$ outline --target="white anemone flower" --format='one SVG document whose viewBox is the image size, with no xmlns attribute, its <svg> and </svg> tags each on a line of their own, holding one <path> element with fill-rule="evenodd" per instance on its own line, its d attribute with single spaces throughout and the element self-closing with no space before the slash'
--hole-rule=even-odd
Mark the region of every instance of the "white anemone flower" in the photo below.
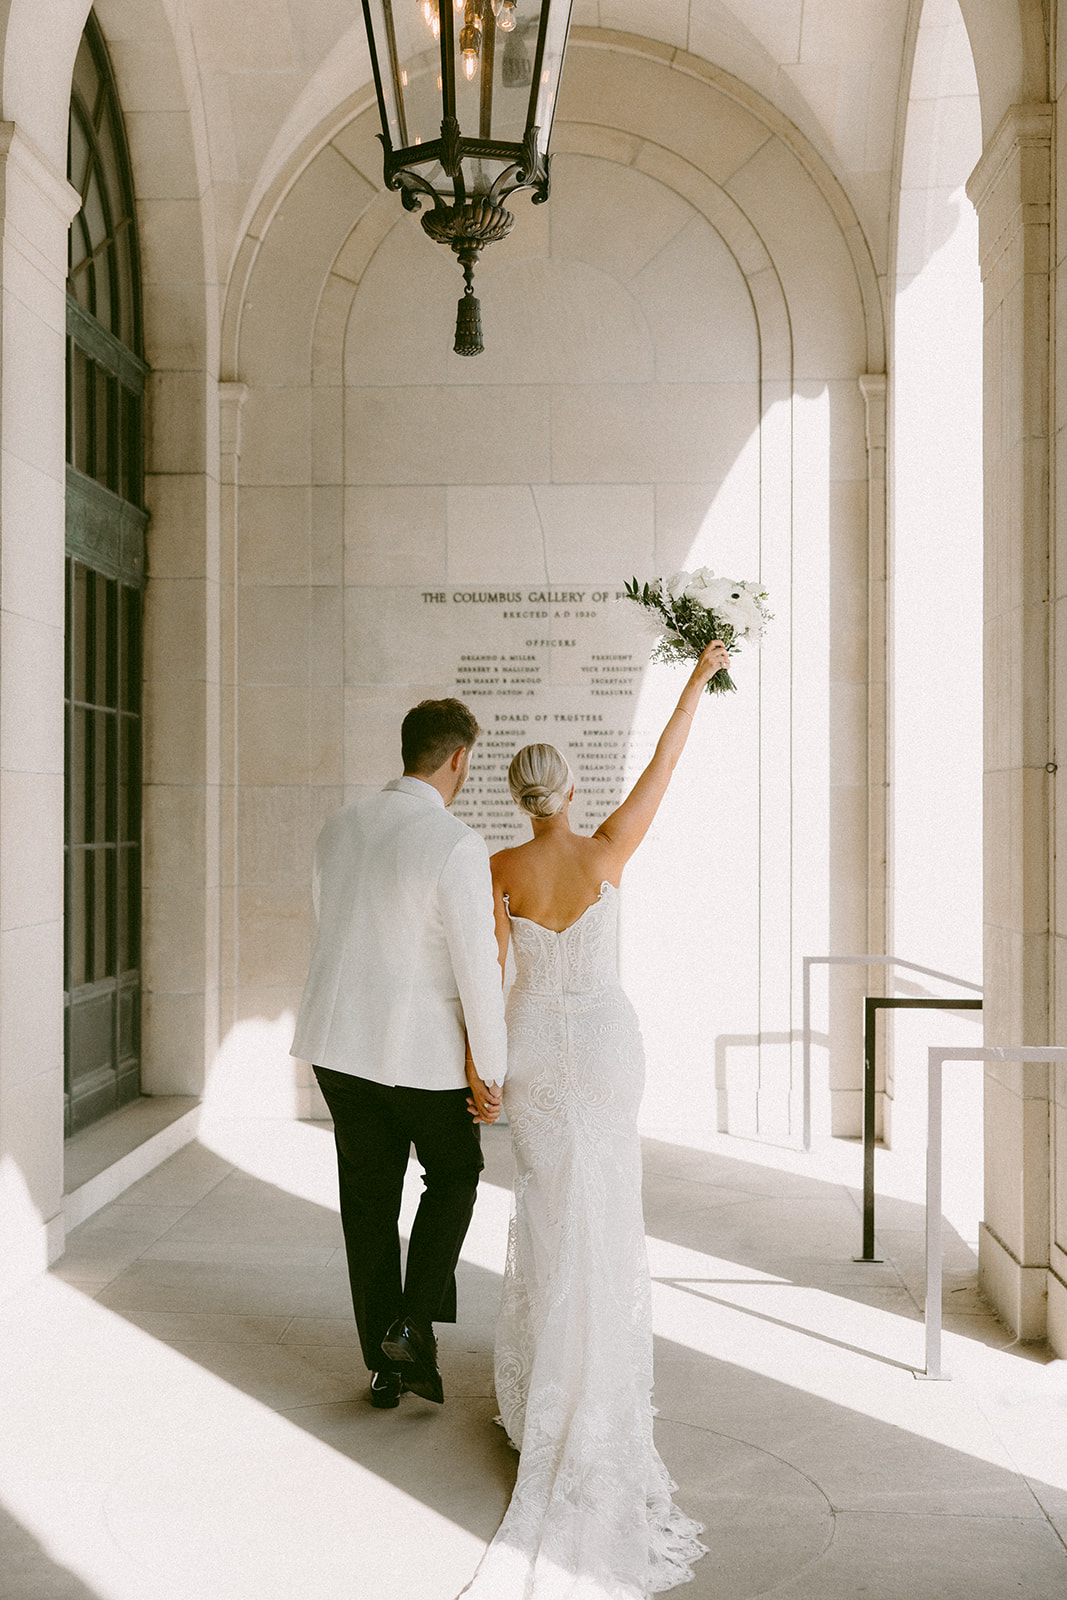
<svg viewBox="0 0 1067 1600">
<path fill-rule="evenodd" d="M 704 589 L 713 581 L 715 576 L 711 567 L 703 566 L 694 570 L 691 576 L 689 586 L 690 597 L 695 598 L 698 592 Z"/>
<path fill-rule="evenodd" d="M 730 602 L 731 597 L 740 593 L 740 586 L 731 580 L 723 578 L 712 578 L 698 586 L 692 586 L 689 591 L 690 598 L 707 610 L 721 612 L 724 606 Z"/>
<path fill-rule="evenodd" d="M 736 635 L 745 635 L 757 638 L 763 633 L 765 620 L 754 596 L 749 591 L 736 587 L 726 602 L 715 608 L 733 627 Z"/>
</svg>

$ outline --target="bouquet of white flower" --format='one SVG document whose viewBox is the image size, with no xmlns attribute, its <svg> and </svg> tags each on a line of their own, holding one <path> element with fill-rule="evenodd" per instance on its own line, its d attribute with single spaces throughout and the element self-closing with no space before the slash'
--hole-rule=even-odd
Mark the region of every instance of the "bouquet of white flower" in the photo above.
<svg viewBox="0 0 1067 1600">
<path fill-rule="evenodd" d="M 655 578 L 641 585 L 635 577 L 625 587 L 627 597 L 654 617 L 660 636 L 651 658 L 657 662 L 696 661 L 710 642 L 719 638 L 728 650 L 735 653 L 741 640 L 752 639 L 758 642 L 772 616 L 766 605 L 767 593 L 752 582 L 715 577 L 710 568 L 702 567 L 691 573 L 680 571 L 668 578 Z M 723 693 L 737 688 L 724 667 L 707 683 L 708 693 Z"/>
</svg>

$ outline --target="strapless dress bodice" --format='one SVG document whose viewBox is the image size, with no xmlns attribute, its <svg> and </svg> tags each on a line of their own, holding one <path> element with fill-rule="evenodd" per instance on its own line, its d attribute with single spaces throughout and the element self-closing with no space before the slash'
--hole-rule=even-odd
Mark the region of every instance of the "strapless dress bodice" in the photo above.
<svg viewBox="0 0 1067 1600">
<path fill-rule="evenodd" d="M 585 994 L 618 985 L 617 936 L 618 890 L 609 882 L 603 881 L 598 899 L 572 924 L 562 931 L 551 930 L 538 923 L 509 912 L 516 971 L 515 987 L 524 993 L 542 995 Z"/>
</svg>

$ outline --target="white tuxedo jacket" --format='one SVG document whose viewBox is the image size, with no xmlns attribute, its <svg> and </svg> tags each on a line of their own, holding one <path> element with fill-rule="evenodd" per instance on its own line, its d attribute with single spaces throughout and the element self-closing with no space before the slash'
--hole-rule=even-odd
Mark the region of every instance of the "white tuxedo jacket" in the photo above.
<svg viewBox="0 0 1067 1600">
<path fill-rule="evenodd" d="M 502 1082 L 506 1068 L 506 1038 L 501 980 L 494 929 L 492 886 L 486 845 L 477 833 L 449 813 L 435 788 L 404 776 L 389 783 L 381 793 L 342 808 L 324 824 L 315 849 L 314 899 L 319 928 L 290 1053 L 314 1064 L 386 1084 L 437 1090 L 464 1086 L 465 1027 L 477 1069 L 485 1082 Z"/>
</svg>

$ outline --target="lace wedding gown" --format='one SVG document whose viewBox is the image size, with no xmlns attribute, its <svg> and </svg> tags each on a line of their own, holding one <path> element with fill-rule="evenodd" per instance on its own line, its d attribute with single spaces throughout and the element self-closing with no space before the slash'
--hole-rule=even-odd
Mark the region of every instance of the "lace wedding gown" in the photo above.
<svg viewBox="0 0 1067 1600">
<path fill-rule="evenodd" d="M 517 975 L 508 1004 L 509 1062 L 504 1094 L 516 1165 L 515 1201 L 496 1344 L 496 1389 L 503 1425 L 521 1455 L 516 1485 L 507 1513 L 471 1584 L 462 1592 L 467 1600 L 640 1600 L 690 1580 L 701 1528 L 671 1503 L 672 1483 L 653 1443 L 651 1309 L 641 1198 L 641 1159 L 636 1117 L 643 1084 L 643 1050 L 635 1012 L 617 982 L 617 889 L 604 882 L 598 901 L 561 934 L 514 915 L 511 928 Z"/>
</svg>

